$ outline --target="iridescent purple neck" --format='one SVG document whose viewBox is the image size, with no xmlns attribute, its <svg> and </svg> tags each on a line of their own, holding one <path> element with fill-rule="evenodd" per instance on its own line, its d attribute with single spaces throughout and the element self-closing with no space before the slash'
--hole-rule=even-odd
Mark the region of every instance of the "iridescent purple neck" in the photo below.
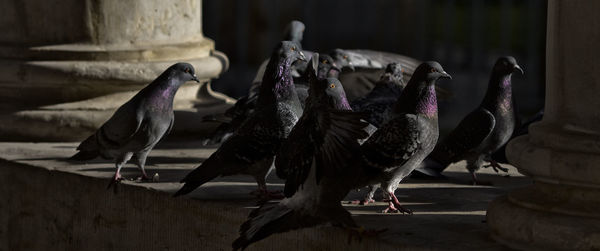
<svg viewBox="0 0 600 251">
<path fill-rule="evenodd" d="M 437 118 L 437 99 L 435 89 L 435 83 L 430 83 L 424 82 L 418 83 L 409 83 L 404 90 L 395 106 L 395 113 L 403 113 L 420 114 L 425 116 L 429 118 Z"/>
<path fill-rule="evenodd" d="M 293 80 L 291 73 L 291 60 L 287 58 L 284 58 L 280 60 L 271 60 L 267 66 L 263 79 L 258 99 L 258 104 L 272 104 L 273 100 L 280 101 L 288 99 L 297 96 L 295 92 Z"/>
<path fill-rule="evenodd" d="M 161 85 L 150 85 L 148 90 L 150 94 L 149 104 L 148 105 L 156 110 L 171 110 L 173 105 L 174 96 L 181 85 L 181 81 L 170 79 L 165 83 L 161 81 L 156 81 Z"/>
<path fill-rule="evenodd" d="M 422 96 L 418 100 L 416 104 L 415 109 L 416 113 L 424 114 L 426 116 L 430 118 L 437 118 L 438 114 L 438 110 L 437 99 L 435 89 L 435 84 L 428 84 L 430 85 L 422 90 Z"/>
<path fill-rule="evenodd" d="M 504 111 L 510 110 L 512 106 L 512 93 L 511 74 L 494 74 L 490 79 L 487 91 L 481 106 L 491 110 L 495 108 L 499 108 Z"/>
<path fill-rule="evenodd" d="M 290 93 L 294 91 L 294 86 L 293 79 L 291 75 L 291 61 L 287 57 L 282 63 L 278 64 L 277 71 L 275 77 L 275 84 L 273 88 L 277 99 L 287 98 L 290 94 Z"/>
<path fill-rule="evenodd" d="M 341 93 L 340 97 L 336 100 L 335 108 L 341 110 L 352 110 L 352 109 L 349 103 L 345 94 L 346 93 Z"/>
</svg>

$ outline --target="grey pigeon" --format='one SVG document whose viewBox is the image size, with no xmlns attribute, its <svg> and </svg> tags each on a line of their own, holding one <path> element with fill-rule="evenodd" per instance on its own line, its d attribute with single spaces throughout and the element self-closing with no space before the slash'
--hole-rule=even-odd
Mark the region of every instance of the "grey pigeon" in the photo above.
<svg viewBox="0 0 600 251">
<path fill-rule="evenodd" d="M 402 67 L 397 63 L 392 63 L 387 65 L 386 70 L 369 94 L 352 102 L 351 105 L 353 110 L 359 112 L 365 112 L 369 114 L 366 121 L 376 127 L 380 127 L 387 119 L 386 118 L 388 111 L 397 101 L 406 85 L 403 79 Z"/>
<path fill-rule="evenodd" d="M 349 212 L 342 207 L 340 202 L 353 186 L 353 174 L 345 170 L 345 166 L 351 166 L 347 161 L 351 159 L 353 152 L 358 152 L 358 146 L 357 140 L 368 135 L 361 129 L 367 124 L 361 121 L 361 115 L 351 112 L 341 84 L 336 78 L 329 78 L 318 80 L 314 72 L 310 78 L 310 92 L 305 111 L 278 153 L 276 160 L 277 170 L 283 168 L 287 170 L 288 176 L 286 183 L 286 198 L 276 204 L 265 204 L 252 211 L 247 220 L 240 226 L 240 237 L 234 241 L 233 245 L 234 250 L 243 249 L 252 243 L 268 237 L 272 234 L 327 223 L 348 228 L 353 228 L 357 226 Z M 316 67 L 318 54 L 314 54 L 312 64 L 307 68 L 309 72 Z"/>
<path fill-rule="evenodd" d="M 394 193 L 402 179 L 409 175 L 434 148 L 439 134 L 437 108 L 437 101 L 435 89 L 435 83 L 440 78 L 450 78 L 450 75 L 445 72 L 439 63 L 432 61 L 419 65 L 410 79 L 393 109 L 390 120 L 380 127 L 361 147 L 364 165 L 371 169 L 366 176 L 366 184 L 371 185 L 382 183 L 385 200 L 390 203 L 384 212 L 401 212 L 412 213 L 411 211 L 401 206 Z M 365 202 L 373 199 L 366 197 Z"/>
<path fill-rule="evenodd" d="M 284 33 L 283 40 L 287 41 L 291 41 L 297 43 L 298 49 L 302 51 L 302 46 L 303 34 L 305 29 L 305 25 L 300 21 L 296 20 L 292 20 L 286 27 L 284 30 Z"/>
<path fill-rule="evenodd" d="M 207 182 L 219 176 L 226 176 L 238 174 L 249 174 L 256 180 L 260 194 L 268 196 L 265 179 L 271 169 L 272 163 L 277 150 L 280 146 L 302 114 L 302 109 L 296 93 L 291 75 L 291 65 L 298 60 L 305 60 L 303 53 L 299 51 L 296 43 L 289 41 L 281 41 L 274 50 L 264 76 L 254 112 L 246 119 L 238 130 L 230 137 L 205 161 L 198 167 L 187 175 L 181 182 L 186 184 L 173 196 L 186 194 Z"/>
<path fill-rule="evenodd" d="M 235 103 L 233 107 L 227 110 L 224 115 L 225 117 L 230 118 L 228 121 L 222 121 L 223 123 L 205 140 L 206 144 L 216 144 L 222 142 L 230 136 L 239 128 L 249 115 L 253 113 L 258 99 L 258 91 L 251 91 L 249 95 L 241 98 Z M 318 68 L 318 78 L 337 77 L 341 71 L 341 70 L 333 59 L 327 55 L 322 55 Z M 294 78 L 295 89 L 303 109 L 308 94 L 307 78 L 305 73 L 302 77 Z M 209 120 L 216 120 L 217 115 L 212 115 Z M 255 89 L 258 90 L 261 85 L 257 85 Z"/>
<path fill-rule="evenodd" d="M 204 122 L 221 122 L 221 124 L 209 135 L 203 140 L 203 145 L 209 145 L 221 143 L 233 134 L 254 110 L 255 105 L 266 68 L 269 63 L 268 59 L 263 62 L 259 68 L 255 78 L 252 83 L 248 95 L 242 97 L 237 100 L 233 107 L 229 108 L 224 114 L 216 114 L 205 116 L 203 119 Z M 285 28 L 283 34 L 283 40 L 295 42 L 298 50 L 302 50 L 301 44 L 305 27 L 303 23 L 293 19 Z M 304 61 L 298 60 L 292 66 L 292 75 L 298 77 L 300 76 L 296 69 L 298 64 L 301 67 L 305 67 Z M 300 92 L 305 92 L 306 88 L 301 88 Z"/>
<path fill-rule="evenodd" d="M 507 56 L 498 59 L 493 67 L 486 94 L 480 106 L 466 116 L 447 137 L 436 146 L 429 158 L 438 164 L 430 167 L 438 172 L 443 171 L 449 164 L 463 160 L 467 161 L 466 167 L 471 174 L 474 184 L 485 184 L 485 182 L 478 181 L 475 172 L 483 166 L 487 167 L 491 166 L 496 171 L 508 171 L 490 158 L 490 154 L 497 150 L 509 140 L 515 127 L 515 116 L 512 98 L 511 76 L 514 71 L 524 72 L 513 57 Z M 484 161 L 489 161 L 490 165 L 484 165 Z"/>
<path fill-rule="evenodd" d="M 149 179 L 144 168 L 147 156 L 156 144 L 169 133 L 174 123 L 173 102 L 175 94 L 181 85 L 187 81 L 193 80 L 199 82 L 195 75 L 195 71 L 192 65 L 187 63 L 178 63 L 173 65 L 166 70 L 150 84 L 138 92 L 134 97 L 117 109 L 113 116 L 99 128 L 96 132 L 81 143 L 77 148 L 79 152 L 70 158 L 76 160 L 89 160 L 98 156 L 115 160 L 117 169 L 113 179 L 109 185 L 121 180 L 120 170 L 128 160 L 135 156 L 142 174 L 141 179 Z"/>
</svg>

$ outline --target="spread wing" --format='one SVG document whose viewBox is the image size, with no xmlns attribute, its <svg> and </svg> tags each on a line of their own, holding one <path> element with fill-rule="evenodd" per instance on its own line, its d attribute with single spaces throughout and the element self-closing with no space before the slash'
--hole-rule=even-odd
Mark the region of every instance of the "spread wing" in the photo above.
<svg viewBox="0 0 600 251">
<path fill-rule="evenodd" d="M 318 184 L 323 176 L 334 176 L 344 171 L 343 168 L 349 166 L 349 162 L 359 149 L 358 139 L 366 138 L 368 135 L 363 129 L 368 124 L 361 120 L 365 115 L 361 113 L 355 113 L 351 111 L 339 110 L 330 110 L 314 113 L 313 117 L 306 122 L 309 133 L 298 134 L 294 134 L 299 136 L 295 138 L 287 138 L 293 142 L 294 147 L 292 153 L 286 162 L 288 173 L 284 192 L 287 197 L 292 196 L 306 180 L 312 166 L 316 167 L 316 179 Z M 294 131 L 306 130 L 300 127 L 295 127 Z"/>
<path fill-rule="evenodd" d="M 435 148 L 431 154 L 431 157 L 446 165 L 457 161 L 461 160 L 466 153 L 478 147 L 489 135 L 492 132 L 495 125 L 495 118 L 490 112 L 483 108 L 479 108 L 466 116 L 452 132 L 439 144 Z"/>
<path fill-rule="evenodd" d="M 370 167 L 383 170 L 400 166 L 406 163 L 420 147 L 418 124 L 417 117 L 412 114 L 405 114 L 391 120 L 385 124 L 370 137 L 361 147 L 363 158 Z"/>
</svg>

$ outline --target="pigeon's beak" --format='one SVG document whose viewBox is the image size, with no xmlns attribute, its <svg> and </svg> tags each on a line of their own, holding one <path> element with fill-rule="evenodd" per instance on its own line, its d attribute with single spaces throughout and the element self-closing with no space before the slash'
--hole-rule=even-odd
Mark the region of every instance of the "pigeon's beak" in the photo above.
<svg viewBox="0 0 600 251">
<path fill-rule="evenodd" d="M 442 71 L 441 74 L 441 78 L 446 78 L 451 80 L 452 79 L 451 75 L 444 71 Z"/>
<path fill-rule="evenodd" d="M 200 82 L 196 75 L 192 75 L 192 80 L 196 81 L 197 83 L 201 83 Z"/>
<path fill-rule="evenodd" d="M 341 72 L 340 66 L 339 68 L 338 65 L 334 63 L 332 65 L 332 69 L 337 70 L 339 72 Z"/>
<path fill-rule="evenodd" d="M 307 60 L 303 52 L 301 51 L 299 51 L 298 54 L 299 55 L 298 59 L 302 61 L 307 61 Z"/>
<path fill-rule="evenodd" d="M 348 68 L 349 68 L 354 72 L 356 70 L 352 62 L 349 62 L 348 64 Z"/>
<path fill-rule="evenodd" d="M 518 71 L 522 74 L 524 74 L 524 72 L 522 68 L 518 65 L 515 64 L 513 67 L 514 72 L 515 71 Z"/>
</svg>

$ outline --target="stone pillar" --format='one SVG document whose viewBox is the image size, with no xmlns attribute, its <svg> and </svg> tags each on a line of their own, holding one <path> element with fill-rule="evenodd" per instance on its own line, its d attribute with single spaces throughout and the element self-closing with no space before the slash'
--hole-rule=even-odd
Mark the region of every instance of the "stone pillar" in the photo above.
<svg viewBox="0 0 600 251">
<path fill-rule="evenodd" d="M 228 62 L 225 55 L 214 50 L 214 42 L 202 35 L 201 0 L 175 0 L 171 1 L 155 0 L 64 0 L 60 1 L 24 0 L 22 1 L 0 1 L 0 98 L 0 140 L 66 141 L 83 139 L 98 127 L 121 105 L 173 63 L 183 61 L 193 64 L 200 79 L 205 80 L 203 84 L 185 84 L 178 92 L 175 103 L 176 111 L 175 131 L 195 130 L 199 127 L 194 118 L 202 113 L 224 108 L 216 104 L 232 103 L 230 99 L 212 93 L 207 82 L 226 70 Z"/>
<path fill-rule="evenodd" d="M 493 201 L 488 209 L 487 218 L 493 238 L 510 246 L 521 249 L 549 249 L 594 250 L 600 249 L 600 97 L 600 16 L 596 14 L 600 8 L 600 1 L 586 0 L 567 1 L 551 0 L 548 4 L 548 17 L 546 55 L 546 93 L 545 114 L 542 121 L 531 126 L 529 135 L 517 138 L 509 143 L 507 150 L 507 157 L 522 173 L 532 177 L 534 181 L 533 185 L 514 191 Z"/>
</svg>

